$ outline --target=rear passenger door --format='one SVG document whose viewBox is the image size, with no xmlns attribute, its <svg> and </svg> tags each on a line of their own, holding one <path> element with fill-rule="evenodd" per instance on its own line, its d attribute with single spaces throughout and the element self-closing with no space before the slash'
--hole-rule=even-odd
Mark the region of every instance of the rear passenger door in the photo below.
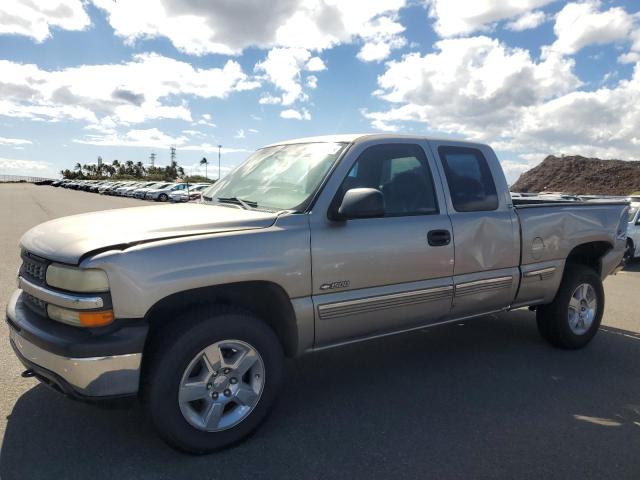
<svg viewBox="0 0 640 480">
<path fill-rule="evenodd" d="M 504 176 L 493 150 L 483 145 L 472 146 L 447 142 L 430 142 L 433 153 L 439 160 L 438 165 L 447 195 L 447 206 L 452 225 L 455 250 L 454 275 L 454 296 L 451 317 L 456 318 L 499 310 L 510 305 L 515 297 L 519 281 L 519 229 Z"/>
</svg>

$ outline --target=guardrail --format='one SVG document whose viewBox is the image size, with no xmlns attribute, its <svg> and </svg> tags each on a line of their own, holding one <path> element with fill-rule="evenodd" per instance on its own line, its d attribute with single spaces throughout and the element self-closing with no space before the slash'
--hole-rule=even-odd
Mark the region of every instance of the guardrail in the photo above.
<svg viewBox="0 0 640 480">
<path fill-rule="evenodd" d="M 53 180 L 52 178 L 48 177 L 25 176 L 17 175 L 0 175 L 0 183 L 14 182 L 18 182 L 33 183 L 48 180 Z"/>
</svg>

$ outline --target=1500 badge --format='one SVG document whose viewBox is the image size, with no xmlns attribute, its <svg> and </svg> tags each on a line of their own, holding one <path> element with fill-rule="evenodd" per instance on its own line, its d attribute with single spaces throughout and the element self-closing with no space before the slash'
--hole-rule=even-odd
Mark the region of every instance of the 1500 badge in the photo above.
<svg viewBox="0 0 640 480">
<path fill-rule="evenodd" d="M 320 290 L 338 289 L 347 287 L 351 284 L 349 280 L 343 280 L 345 281 L 340 281 L 329 283 L 323 284 L 320 286 Z"/>
</svg>

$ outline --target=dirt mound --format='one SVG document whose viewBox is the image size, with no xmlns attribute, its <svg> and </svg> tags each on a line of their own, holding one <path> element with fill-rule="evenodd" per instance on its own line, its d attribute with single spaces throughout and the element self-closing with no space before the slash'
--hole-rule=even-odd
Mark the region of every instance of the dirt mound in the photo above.
<svg viewBox="0 0 640 480">
<path fill-rule="evenodd" d="M 557 157 L 550 154 L 542 163 L 521 175 L 511 188 L 511 192 L 525 192 L 558 191 L 575 194 L 626 195 L 636 191 L 640 191 L 640 161 L 606 160 L 576 156 Z"/>
</svg>

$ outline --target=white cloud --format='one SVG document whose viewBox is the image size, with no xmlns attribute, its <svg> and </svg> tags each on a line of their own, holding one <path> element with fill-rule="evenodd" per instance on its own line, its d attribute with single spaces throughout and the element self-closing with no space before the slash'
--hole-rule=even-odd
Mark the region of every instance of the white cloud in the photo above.
<svg viewBox="0 0 640 480">
<path fill-rule="evenodd" d="M 557 14 L 554 29 L 557 39 L 550 47 L 545 47 L 543 51 L 545 55 L 554 52 L 571 55 L 588 45 L 597 44 L 605 44 L 627 39 L 633 25 L 633 17 L 620 7 L 613 7 L 605 11 L 599 11 L 600 2 L 595 0 L 582 3 L 569 3 Z"/>
<path fill-rule="evenodd" d="M 479 139 L 500 137 L 510 127 L 514 117 L 525 107 L 537 104 L 544 100 L 570 91 L 581 84 L 572 72 L 573 60 L 552 56 L 541 62 L 535 63 L 527 50 L 508 48 L 497 40 L 481 36 L 476 37 L 442 40 L 435 44 L 436 52 L 422 56 L 416 53 L 404 56 L 402 60 L 389 62 L 385 73 L 378 78 L 379 89 L 375 94 L 397 106 L 387 111 L 379 112 L 364 112 L 365 116 L 373 121 L 373 127 L 384 130 L 395 130 L 397 122 L 414 120 L 428 123 L 431 128 L 439 131 L 461 133 Z"/>
<path fill-rule="evenodd" d="M 209 53 L 238 54 L 248 47 L 270 48 L 277 47 L 303 48 L 309 50 L 323 50 L 342 43 L 347 43 L 364 34 L 369 23 L 382 16 L 393 15 L 405 5 L 405 0 L 376 0 L 364 2 L 351 2 L 331 0 L 274 0 L 267 2 L 259 0 L 249 0 L 242 2 L 209 2 L 197 0 L 142 0 L 130 1 L 92 0 L 94 4 L 106 11 L 108 19 L 116 34 L 132 42 L 143 38 L 166 37 L 181 51 L 199 55 Z"/>
<path fill-rule="evenodd" d="M 195 145 L 187 145 L 180 147 L 179 151 L 196 151 L 210 154 L 218 152 L 218 145 L 214 144 L 206 143 Z M 247 153 L 252 151 L 245 148 L 229 147 L 220 148 L 221 155 L 237 153 Z"/>
<path fill-rule="evenodd" d="M 321 58 L 316 56 L 317 57 L 313 57 L 308 60 L 305 66 L 305 70 L 312 72 L 316 72 L 325 70 L 326 66 Z"/>
<path fill-rule="evenodd" d="M 316 76 L 315 75 L 311 75 L 306 78 L 306 82 L 305 83 L 308 88 L 313 89 L 317 88 L 317 84 L 318 80 Z"/>
<path fill-rule="evenodd" d="M 9 170 L 11 171 L 16 170 L 30 173 L 39 172 L 45 171 L 50 169 L 51 164 L 43 161 L 21 160 L 4 158 L 0 157 L 0 170 Z"/>
<path fill-rule="evenodd" d="M 487 30 L 493 23 L 523 15 L 535 9 L 551 3 L 556 0 L 476 0 L 472 1 L 466 0 L 426 0 L 429 10 L 429 16 L 436 20 L 434 28 L 439 35 L 446 37 L 468 34 L 477 31 Z"/>
<path fill-rule="evenodd" d="M 124 134 L 114 133 L 102 135 L 87 135 L 83 138 L 72 140 L 76 143 L 104 146 L 168 148 L 170 146 L 179 146 L 183 144 L 188 140 L 186 136 L 173 137 L 164 133 L 156 128 L 150 128 L 148 129 L 134 129 L 129 131 Z"/>
<path fill-rule="evenodd" d="M 205 137 L 208 136 L 204 133 L 200 131 L 191 129 L 184 129 L 186 130 L 182 130 L 181 134 L 182 133 L 191 137 Z"/>
<path fill-rule="evenodd" d="M 311 120 L 311 114 L 304 108 L 299 111 L 294 109 L 289 109 L 281 111 L 280 117 L 285 119 L 306 120 Z"/>
<path fill-rule="evenodd" d="M 246 137 L 246 134 L 244 129 L 239 129 L 234 137 L 234 138 L 238 139 L 242 139 Z"/>
<path fill-rule="evenodd" d="M 25 139 L 16 139 L 12 138 L 0 137 L 0 145 L 13 146 L 32 144 L 32 141 Z"/>
<path fill-rule="evenodd" d="M 621 63 L 628 64 L 634 64 L 638 62 L 640 62 L 640 53 L 631 51 L 633 52 L 628 52 L 619 56 L 617 60 Z"/>
<path fill-rule="evenodd" d="M 290 105 L 299 100 L 304 101 L 308 98 L 304 92 L 301 82 L 301 71 L 307 67 L 311 55 L 308 50 L 300 48 L 274 48 L 268 52 L 266 59 L 256 64 L 255 71 L 264 73 L 264 78 L 274 84 L 277 89 L 283 91 L 280 101 L 284 105 Z M 263 97 L 265 100 L 261 103 L 269 103 L 271 97 Z"/>
<path fill-rule="evenodd" d="M 365 42 L 363 46 L 357 54 L 357 58 L 364 62 L 377 61 L 381 61 L 388 57 L 393 49 L 397 49 L 406 45 L 406 39 L 401 35 L 405 29 L 394 17 L 388 16 L 381 16 L 369 22 L 364 26 L 364 30 L 361 35 Z"/>
<path fill-rule="evenodd" d="M 81 0 L 4 0 L 0 4 L 0 34 L 13 34 L 31 37 L 38 42 L 42 42 L 51 36 L 51 28 L 59 28 L 65 30 L 83 30 L 90 25 L 90 20 L 85 11 Z"/>
<path fill-rule="evenodd" d="M 513 31 L 522 31 L 536 28 L 547 20 L 546 14 L 542 11 L 538 10 L 539 11 L 531 11 L 524 14 L 513 21 L 506 24 L 506 28 Z"/>
<path fill-rule="evenodd" d="M 280 104 L 282 101 L 280 97 L 277 97 L 270 94 L 264 94 L 259 100 L 259 104 L 264 105 L 271 105 Z"/>
<path fill-rule="evenodd" d="M 229 60 L 222 68 L 197 69 L 188 63 L 151 53 L 135 55 L 131 61 L 117 64 L 85 65 L 50 71 L 41 69 L 35 65 L 0 60 L 2 75 L 0 82 L 0 115 L 55 121 L 66 118 L 98 124 L 107 117 L 114 123 L 129 124 L 160 118 L 191 120 L 191 113 L 185 101 L 176 101 L 177 96 L 192 95 L 204 98 L 224 98 L 233 92 L 255 87 L 255 82 L 250 81 L 237 62 Z"/>
<path fill-rule="evenodd" d="M 527 52 L 516 49 L 507 49 L 496 41 L 483 37 L 441 41 L 436 44 L 437 52 L 423 57 L 416 54 L 405 56 L 402 61 L 389 63 L 387 70 L 379 79 L 380 90 L 376 94 L 395 106 L 386 111 L 362 112 L 377 129 L 398 130 L 406 120 L 421 122 L 430 130 L 455 134 L 491 143 L 496 149 L 506 154 L 505 167 L 511 180 L 520 172 L 534 165 L 548 154 L 578 154 L 603 158 L 640 159 L 640 63 L 636 64 L 632 77 L 592 91 L 578 90 L 580 83 L 573 73 L 573 60 L 554 54 L 537 63 L 532 60 Z"/>
<path fill-rule="evenodd" d="M 196 123 L 200 125 L 201 125 L 207 126 L 215 129 L 216 125 L 212 120 L 212 116 L 206 113 L 201 115 L 201 117 Z"/>
</svg>

